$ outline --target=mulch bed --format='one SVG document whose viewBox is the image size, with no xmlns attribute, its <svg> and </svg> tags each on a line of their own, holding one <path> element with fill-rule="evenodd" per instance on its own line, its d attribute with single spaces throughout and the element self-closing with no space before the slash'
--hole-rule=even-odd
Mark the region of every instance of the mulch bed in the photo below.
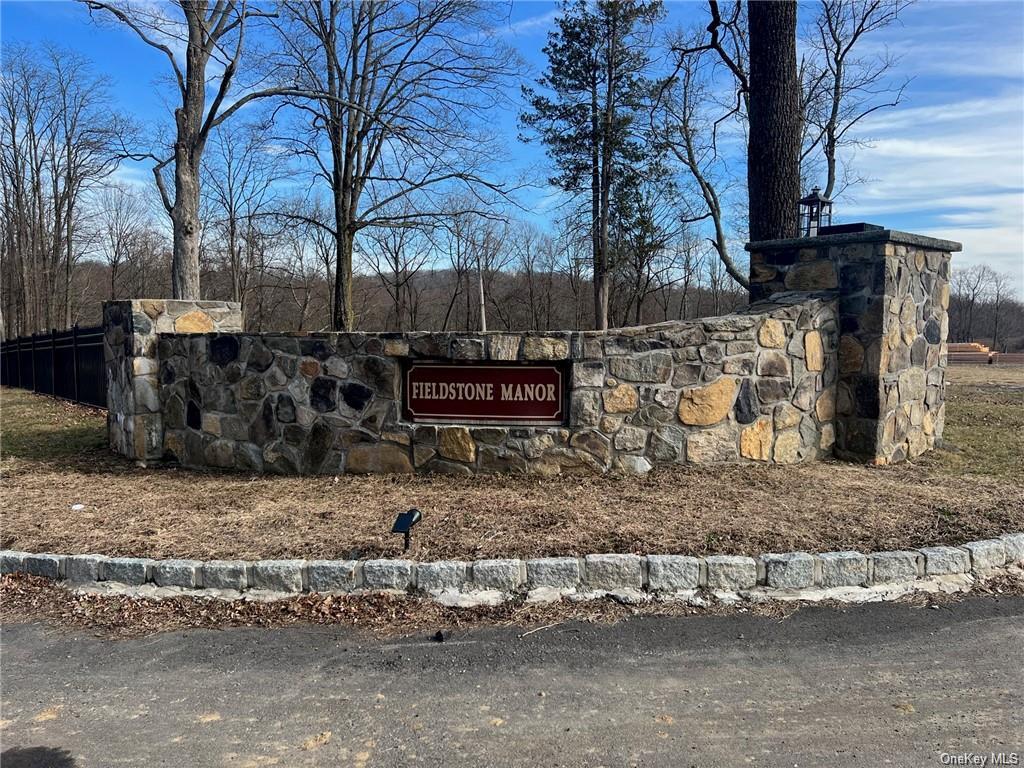
<svg viewBox="0 0 1024 768">
<path fill-rule="evenodd" d="M 402 554 L 401 537 L 389 534 L 394 515 L 413 506 L 423 510 L 424 520 L 415 530 L 410 557 L 419 560 L 575 555 L 606 552 L 705 554 L 753 554 L 776 551 L 881 550 L 963 542 L 1024 529 L 1024 477 L 1018 470 L 1024 450 L 1024 403 L 1018 394 L 994 389 L 987 411 L 972 412 L 982 395 L 950 398 L 947 435 L 986 429 L 984 439 L 956 454 L 937 451 L 917 462 L 878 468 L 831 461 L 795 466 L 682 467 L 656 470 L 646 477 L 416 477 L 396 476 L 280 477 L 192 471 L 169 467 L 142 469 L 109 453 L 104 446 L 102 413 L 6 388 L 2 393 L 4 458 L 0 465 L 0 504 L 4 511 L 0 547 L 30 551 L 208 559 L 395 557 Z"/>
</svg>

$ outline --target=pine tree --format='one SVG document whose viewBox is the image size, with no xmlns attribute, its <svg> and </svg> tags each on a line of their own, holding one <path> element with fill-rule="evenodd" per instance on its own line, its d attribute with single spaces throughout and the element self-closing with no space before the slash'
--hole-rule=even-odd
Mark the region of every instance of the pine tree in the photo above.
<svg viewBox="0 0 1024 768">
<path fill-rule="evenodd" d="M 616 187 L 636 182 L 650 145 L 641 136 L 643 121 L 636 118 L 649 102 L 653 82 L 646 75 L 651 62 L 648 55 L 654 25 L 662 13 L 661 1 L 643 2 L 636 0 L 564 0 L 560 15 L 544 49 L 549 64 L 538 84 L 539 90 L 523 87 L 530 110 L 521 116 L 522 125 L 536 134 L 559 172 L 549 181 L 572 195 L 584 195 L 589 191 L 596 329 L 608 329 L 610 253 L 609 232 Z"/>
</svg>

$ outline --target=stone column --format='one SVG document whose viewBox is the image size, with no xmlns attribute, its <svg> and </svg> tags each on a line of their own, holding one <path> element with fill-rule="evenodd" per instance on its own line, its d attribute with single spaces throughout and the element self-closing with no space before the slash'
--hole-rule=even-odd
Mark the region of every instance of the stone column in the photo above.
<svg viewBox="0 0 1024 768">
<path fill-rule="evenodd" d="M 241 305 L 233 302 L 136 299 L 105 302 L 103 306 L 104 328 L 104 354 L 107 378 L 108 442 L 112 451 L 143 464 L 158 460 L 162 457 L 163 429 L 159 392 L 158 334 L 182 334 L 242 331 Z"/>
<path fill-rule="evenodd" d="M 787 291 L 836 291 L 840 324 L 835 454 L 841 458 L 883 464 L 901 461 L 929 450 L 941 436 L 944 423 L 944 374 L 947 358 L 948 307 L 951 253 L 961 251 L 961 244 L 869 225 L 851 225 L 859 230 L 824 236 L 749 243 L 751 302 Z"/>
</svg>

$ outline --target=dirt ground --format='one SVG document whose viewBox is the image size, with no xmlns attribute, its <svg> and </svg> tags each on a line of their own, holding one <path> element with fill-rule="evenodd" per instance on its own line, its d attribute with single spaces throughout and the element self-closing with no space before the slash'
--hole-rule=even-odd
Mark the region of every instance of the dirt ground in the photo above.
<svg viewBox="0 0 1024 768">
<path fill-rule="evenodd" d="M 832 461 L 792 467 L 683 467 L 656 471 L 643 478 L 599 477 L 578 478 L 357 476 L 288 478 L 194 471 L 169 467 L 141 469 L 105 450 L 103 413 L 11 389 L 0 391 L 0 502 L 3 512 L 0 546 L 10 549 L 137 556 L 252 559 L 287 557 L 321 558 L 398 556 L 402 541 L 388 532 L 395 514 L 414 506 L 424 512 L 409 556 L 419 560 L 512 556 L 525 557 L 614 551 L 644 553 L 754 553 L 771 551 L 855 549 L 870 550 L 957 543 L 1024 527 L 1024 368 L 964 367 L 951 368 L 946 437 L 953 449 L 933 452 L 919 461 L 882 469 Z"/>
</svg>

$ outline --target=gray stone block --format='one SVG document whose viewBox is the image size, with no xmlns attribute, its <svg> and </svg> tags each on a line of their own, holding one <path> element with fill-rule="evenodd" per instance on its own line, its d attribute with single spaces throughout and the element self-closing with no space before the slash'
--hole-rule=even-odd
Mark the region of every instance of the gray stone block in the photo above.
<svg viewBox="0 0 1024 768">
<path fill-rule="evenodd" d="M 108 558 L 102 555 L 74 555 L 67 558 L 65 564 L 65 574 L 68 581 L 75 583 L 87 583 L 100 581 L 103 577 L 103 565 Z"/>
<path fill-rule="evenodd" d="M 1006 548 L 1004 542 L 998 539 L 991 539 L 965 543 L 962 548 L 969 552 L 971 557 L 971 571 L 976 574 L 986 574 L 994 569 L 1003 567 L 1006 562 Z"/>
<path fill-rule="evenodd" d="M 307 568 L 310 592 L 349 592 L 359 587 L 362 582 L 362 569 L 359 561 L 353 560 L 309 561 Z"/>
<path fill-rule="evenodd" d="M 413 562 L 405 560 L 382 560 L 371 560 L 363 562 L 363 577 L 364 585 L 369 589 L 388 589 L 405 591 L 415 585 L 416 567 Z"/>
<path fill-rule="evenodd" d="M 779 589 L 800 589 L 812 586 L 814 582 L 814 558 L 810 554 L 802 552 L 780 553 L 770 553 L 762 555 L 760 559 L 764 562 L 766 583 L 768 587 Z"/>
<path fill-rule="evenodd" d="M 752 557 L 721 555 L 705 557 L 707 568 L 707 588 L 715 590 L 735 591 L 741 589 L 748 589 L 754 587 L 757 581 L 757 563 Z"/>
<path fill-rule="evenodd" d="M 474 562 L 472 566 L 472 577 L 474 586 L 479 589 L 494 589 L 506 592 L 516 591 L 524 583 L 524 565 L 521 560 L 513 559 L 495 559 Z"/>
<path fill-rule="evenodd" d="M 153 560 L 146 558 L 110 558 L 104 563 L 103 574 L 103 581 L 113 581 L 130 585 L 143 585 L 149 580 Z"/>
<path fill-rule="evenodd" d="M 640 556 L 631 554 L 596 554 L 585 556 L 585 576 L 587 586 L 592 589 L 605 590 L 614 590 L 626 588 L 643 589 L 643 563 Z"/>
<path fill-rule="evenodd" d="M 868 559 L 864 554 L 855 551 L 825 552 L 817 556 L 821 565 L 821 583 L 823 587 L 828 588 L 865 585 L 868 580 Z"/>
<path fill-rule="evenodd" d="M 570 557 L 532 559 L 526 562 L 527 581 L 530 588 L 542 587 L 565 588 L 575 588 L 580 583 L 581 577 L 579 559 Z"/>
<path fill-rule="evenodd" d="M 282 592 L 301 592 L 303 588 L 303 572 L 305 565 L 305 560 L 269 560 L 257 561 L 252 564 L 252 588 Z"/>
<path fill-rule="evenodd" d="M 439 561 L 418 564 L 416 570 L 416 587 L 427 592 L 452 588 L 461 589 L 468 580 L 468 563 L 457 561 Z"/>
<path fill-rule="evenodd" d="M 24 570 L 31 575 L 43 577 L 55 580 L 63 578 L 65 557 L 60 555 L 48 554 L 36 554 L 30 553 L 25 555 L 23 562 Z"/>
<path fill-rule="evenodd" d="M 925 575 L 943 575 L 965 573 L 970 571 L 970 557 L 968 552 L 959 548 L 942 546 L 921 548 L 919 552 L 925 556 Z"/>
<path fill-rule="evenodd" d="M 155 584 L 162 587 L 171 586 L 192 589 L 202 586 L 202 571 L 203 565 L 202 561 L 179 559 L 156 560 L 152 568 L 152 579 Z"/>
<path fill-rule="evenodd" d="M 889 551 L 871 553 L 872 569 L 872 582 L 876 584 L 881 583 L 905 582 L 917 580 L 920 572 L 918 562 L 920 555 L 914 551 Z"/>
<path fill-rule="evenodd" d="M 243 561 L 230 561 L 216 560 L 203 563 L 203 588 L 220 589 L 228 589 L 242 591 L 248 587 L 247 563 Z"/>
<path fill-rule="evenodd" d="M 647 555 L 648 575 L 648 590 L 655 592 L 674 592 L 695 589 L 699 586 L 701 561 L 695 557 L 676 555 Z"/>
<path fill-rule="evenodd" d="M 27 553 L 18 551 L 4 550 L 0 552 L 0 574 L 7 574 L 24 571 L 24 559 Z"/>
<path fill-rule="evenodd" d="M 1004 543 L 1007 564 L 1024 564 L 1024 533 L 1016 533 L 1000 535 L 1000 540 Z"/>
</svg>

